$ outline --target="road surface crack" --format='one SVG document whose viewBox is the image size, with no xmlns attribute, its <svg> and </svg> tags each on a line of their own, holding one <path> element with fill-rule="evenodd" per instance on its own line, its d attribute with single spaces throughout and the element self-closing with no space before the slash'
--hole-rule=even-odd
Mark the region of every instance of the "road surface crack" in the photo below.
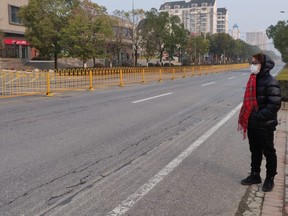
<svg viewBox="0 0 288 216">
<path fill-rule="evenodd" d="M 74 170 L 63 175 L 55 178 L 45 183 L 31 189 L 27 191 L 21 195 L 11 200 L 5 204 L 1 207 L 0 208 L 5 207 L 13 203 L 22 198 L 31 194 L 41 188 L 51 184 L 52 183 L 56 181 L 64 178 L 72 174 L 77 174 L 85 171 L 90 167 L 104 160 L 111 158 L 113 156 L 109 156 L 98 160 L 95 162 L 90 164 L 79 170 Z M 72 191 L 78 186 L 85 184 L 88 181 L 84 179 L 87 179 L 91 174 L 91 173 L 87 175 L 80 179 L 80 183 L 79 183 L 75 185 L 66 187 L 67 188 L 74 188 L 69 193 Z M 66 193 L 61 196 L 67 195 L 68 193 L 64 192 Z M 51 199 L 50 197 L 49 201 Z"/>
</svg>

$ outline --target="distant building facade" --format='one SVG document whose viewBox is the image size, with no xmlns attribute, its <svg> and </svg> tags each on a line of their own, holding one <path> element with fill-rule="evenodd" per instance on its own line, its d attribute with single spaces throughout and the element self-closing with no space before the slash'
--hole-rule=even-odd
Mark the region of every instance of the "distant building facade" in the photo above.
<svg viewBox="0 0 288 216">
<path fill-rule="evenodd" d="M 29 42 L 25 39 L 24 35 L 25 31 L 25 28 L 22 23 L 17 14 L 21 6 L 28 4 L 28 0 L 0 0 L 0 30 L 1 34 L 0 47 L 0 57 L 9 58 L 23 58 L 28 59 L 31 55 L 31 50 Z"/>
<path fill-rule="evenodd" d="M 262 50 L 267 50 L 268 41 L 268 37 L 266 35 L 264 31 L 256 31 L 252 32 L 252 31 L 250 32 L 246 32 L 246 41 L 248 44 L 257 46 Z"/>
<path fill-rule="evenodd" d="M 234 24 L 231 32 L 231 37 L 235 40 L 240 39 L 240 33 L 239 26 L 236 24 Z"/>
<path fill-rule="evenodd" d="M 217 11 L 217 33 L 228 33 L 228 12 L 226 8 L 218 8 Z"/>
<path fill-rule="evenodd" d="M 112 27 L 114 34 L 114 39 L 108 43 L 107 49 L 106 51 L 111 54 L 112 60 L 113 65 L 117 66 L 121 66 L 123 64 L 128 64 L 132 65 L 133 63 L 134 56 L 133 49 L 133 23 L 131 23 L 131 22 L 115 16 L 111 16 L 111 17 L 114 21 L 113 27 Z"/>
<path fill-rule="evenodd" d="M 159 10 L 160 12 L 165 11 L 169 13 L 169 15 L 175 15 L 179 17 L 184 25 L 184 28 L 194 34 L 209 33 L 213 34 L 219 32 L 223 32 L 228 33 L 228 13 L 226 9 L 220 9 L 218 15 L 218 12 L 216 0 L 186 0 L 184 1 L 180 1 L 166 2 L 161 5 Z M 219 30 L 216 28 L 219 27 Z"/>
</svg>

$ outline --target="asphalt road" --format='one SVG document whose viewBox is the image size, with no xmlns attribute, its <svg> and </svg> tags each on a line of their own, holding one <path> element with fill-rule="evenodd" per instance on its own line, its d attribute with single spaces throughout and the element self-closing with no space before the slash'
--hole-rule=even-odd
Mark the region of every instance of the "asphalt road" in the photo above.
<svg viewBox="0 0 288 216">
<path fill-rule="evenodd" d="M 248 69 L 239 71 L 200 76 L 159 83 L 102 89 L 91 92 L 81 91 L 57 94 L 53 97 L 43 97 L 39 96 L 4 99 L 0 102 L 0 215 L 116 215 L 158 215 L 202 215 L 234 215 L 247 188 L 238 184 L 249 172 L 250 157 L 247 140 L 243 141 L 241 135 L 237 130 L 238 105 L 242 102 L 244 90 L 249 74 Z M 276 66 L 272 73 L 277 72 L 281 66 Z M 222 119 L 227 119 L 220 124 Z"/>
</svg>

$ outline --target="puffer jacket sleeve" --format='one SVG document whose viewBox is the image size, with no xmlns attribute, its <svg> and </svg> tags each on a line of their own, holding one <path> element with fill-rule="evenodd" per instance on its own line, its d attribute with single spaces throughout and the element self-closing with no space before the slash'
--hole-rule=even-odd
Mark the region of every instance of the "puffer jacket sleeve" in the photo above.
<svg viewBox="0 0 288 216">
<path fill-rule="evenodd" d="M 277 121 L 277 113 L 279 110 L 281 106 L 281 93 L 278 80 L 272 79 L 267 84 L 265 91 L 266 97 L 265 102 L 263 105 L 263 107 L 259 107 L 259 109 L 257 112 L 253 112 L 250 117 L 252 121 L 256 120 L 264 122 L 267 121 Z"/>
</svg>

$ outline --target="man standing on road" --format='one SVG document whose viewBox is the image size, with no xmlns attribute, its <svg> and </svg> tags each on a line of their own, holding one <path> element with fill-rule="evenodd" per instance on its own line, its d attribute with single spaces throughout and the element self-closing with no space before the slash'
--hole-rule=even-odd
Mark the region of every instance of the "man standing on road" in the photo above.
<svg viewBox="0 0 288 216">
<path fill-rule="evenodd" d="M 274 186 L 274 178 L 277 173 L 277 158 L 276 151 L 274 147 L 274 132 L 278 123 L 277 118 L 277 113 L 281 106 L 281 95 L 278 81 L 272 76 L 270 75 L 270 71 L 275 65 L 274 61 L 267 55 L 260 53 L 252 56 L 251 73 L 250 78 L 247 84 L 242 107 L 239 116 L 239 128 L 243 133 L 245 140 L 246 129 L 248 137 L 251 156 L 251 174 L 246 178 L 241 181 L 241 184 L 246 185 L 258 184 L 261 183 L 260 170 L 263 154 L 266 158 L 266 178 L 262 187 L 263 192 L 267 192 L 272 191 Z"/>
</svg>

